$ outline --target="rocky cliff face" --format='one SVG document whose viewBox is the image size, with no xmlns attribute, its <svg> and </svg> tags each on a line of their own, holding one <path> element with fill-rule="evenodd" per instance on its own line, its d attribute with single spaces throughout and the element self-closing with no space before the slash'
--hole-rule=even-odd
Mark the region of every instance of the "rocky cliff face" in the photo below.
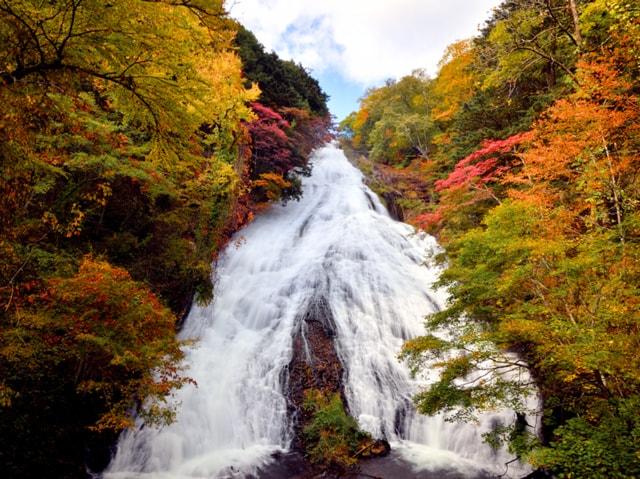
<svg viewBox="0 0 640 479">
<path fill-rule="evenodd" d="M 330 309 L 324 298 L 318 298 L 312 302 L 306 312 L 301 315 L 298 329 L 293 339 L 293 354 L 289 367 L 288 389 L 289 393 L 288 398 L 290 415 L 293 419 L 295 438 L 293 446 L 295 450 L 304 451 L 305 445 L 303 434 L 303 428 L 311 419 L 311 413 L 303 407 L 305 391 L 313 389 L 322 391 L 326 394 L 339 393 L 345 405 L 346 403 L 342 387 L 343 368 L 336 351 L 333 341 L 335 334 L 335 327 Z"/>
<path fill-rule="evenodd" d="M 281 474 L 290 474 L 286 477 L 341 477 L 345 474 L 356 474 L 359 469 L 357 461 L 362 459 L 385 456 L 391 451 L 388 442 L 381 440 L 365 439 L 354 455 L 354 465 L 348 467 L 333 463 L 312 463 L 309 459 L 309 450 L 313 446 L 305 436 L 304 430 L 314 419 L 314 411 L 305 406 L 305 398 L 310 391 L 318 392 L 326 398 L 338 394 L 347 412 L 348 407 L 343 388 L 343 368 L 334 344 L 335 326 L 332 313 L 326 299 L 320 297 L 311 301 L 306 311 L 300 315 L 298 328 L 293 339 L 293 353 L 287 372 L 288 407 L 293 426 L 294 438 L 292 446 L 294 453 L 280 461 Z"/>
<path fill-rule="evenodd" d="M 365 176 L 367 185 L 382 198 L 391 217 L 396 220 L 412 224 L 412 219 L 425 212 L 433 201 L 433 184 L 424 180 L 427 176 L 420 173 L 420 169 L 425 165 L 417 161 L 403 169 L 399 169 L 371 161 L 364 155 L 351 149 L 347 146 L 342 145 L 345 153 L 350 162 L 360 170 Z"/>
</svg>

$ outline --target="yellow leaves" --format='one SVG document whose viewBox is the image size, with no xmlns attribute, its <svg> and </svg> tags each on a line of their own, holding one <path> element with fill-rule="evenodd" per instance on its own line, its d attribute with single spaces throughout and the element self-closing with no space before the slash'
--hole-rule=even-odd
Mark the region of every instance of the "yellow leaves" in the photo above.
<svg viewBox="0 0 640 479">
<path fill-rule="evenodd" d="M 85 217 L 85 212 L 81 211 L 79 206 L 77 203 L 73 203 L 71 208 L 71 212 L 72 218 L 65 228 L 64 233 L 65 237 L 70 238 L 73 236 L 78 236 L 81 230 L 81 226 Z"/>
<path fill-rule="evenodd" d="M 244 88 L 241 76 L 241 63 L 239 57 L 231 51 L 221 51 L 214 55 L 201 53 L 197 55 L 195 68 L 202 80 L 206 82 L 207 88 L 203 92 L 205 97 L 193 99 L 200 101 L 202 106 L 212 110 L 202 112 L 206 115 L 220 116 L 232 106 L 239 106 L 254 100 L 259 96 L 259 88 L 254 83 L 249 90 Z M 248 109 L 240 108 L 242 119 L 248 119 L 252 117 Z"/>
<path fill-rule="evenodd" d="M 66 238 L 71 238 L 80 235 L 85 217 L 86 213 L 82 211 L 77 203 L 72 203 L 69 213 L 70 218 L 66 222 L 62 223 L 54 213 L 50 211 L 45 211 L 41 219 L 42 223 L 50 228 L 51 231 L 62 235 Z"/>
<path fill-rule="evenodd" d="M 266 192 L 267 197 L 269 201 L 277 201 L 282 195 L 282 190 L 283 190 L 292 186 L 292 184 L 277 173 L 270 172 L 268 173 L 264 173 L 260 175 L 259 179 L 253 182 L 253 188 L 263 188 Z"/>
<path fill-rule="evenodd" d="M 11 406 L 12 402 L 16 395 L 16 392 L 12 389 L 4 384 L 5 383 L 0 382 L 0 408 L 7 408 Z"/>
<path fill-rule="evenodd" d="M 505 321 L 501 324 L 501 330 L 513 338 L 525 338 L 529 341 L 539 341 L 544 339 L 544 326 L 540 323 L 532 318 L 517 319 L 513 318 Z"/>
<path fill-rule="evenodd" d="M 89 429 L 96 432 L 111 431 L 115 431 L 119 432 L 132 427 L 135 425 L 134 421 L 131 416 L 122 414 L 122 411 L 110 411 L 103 415 L 96 424 L 90 426 Z"/>
<path fill-rule="evenodd" d="M 87 192 L 82 195 L 82 199 L 95 204 L 102 207 L 106 206 L 107 203 L 112 194 L 112 190 L 110 185 L 106 183 L 100 183 L 96 185 L 96 191 Z"/>
<path fill-rule="evenodd" d="M 239 179 L 237 174 L 232 166 L 226 163 L 218 162 L 212 172 L 214 175 L 214 183 L 216 187 L 216 191 L 218 192 L 222 190 L 228 192 L 233 192 L 238 185 Z"/>
<path fill-rule="evenodd" d="M 125 123 L 143 126 L 155 137 L 155 145 L 150 156 L 166 164 L 175 163 L 186 139 L 203 124 L 214 122 L 229 136 L 238 130 L 240 120 L 252 117 L 245 103 L 258 97 L 256 87 L 246 90 L 242 84 L 240 60 L 232 51 L 233 28 L 223 13 L 222 1 L 206 2 L 195 10 L 192 3 L 152 2 L 118 0 L 105 7 L 104 2 L 90 1 L 80 3 L 73 16 L 60 13 L 70 6 L 57 3 L 38 7 L 30 15 L 24 14 L 24 20 L 38 25 L 34 30 L 43 34 L 42 44 L 46 45 L 44 63 L 53 62 L 47 55 L 62 56 L 63 70 L 45 69 L 44 74 L 59 75 L 68 84 L 83 77 L 93 82 L 111 108 L 119 110 Z M 15 6 L 18 16 L 31 9 L 33 1 L 24 0 Z M 227 148 L 232 140 L 220 134 L 219 143 Z M 60 31 L 71 32 L 72 37 L 60 39 Z M 29 104 L 32 96 L 27 92 L 24 100 Z M 47 50 L 53 41 L 55 49 Z"/>
<path fill-rule="evenodd" d="M 254 182 L 254 186 L 267 186 L 270 184 L 276 185 L 282 188 L 285 188 L 291 186 L 291 183 L 286 180 L 280 175 L 276 173 L 271 172 L 269 173 L 264 173 L 260 175 L 260 179 Z"/>
<path fill-rule="evenodd" d="M 474 53 L 471 41 L 463 40 L 449 46 L 440 62 L 440 70 L 432 85 L 432 93 L 437 99 L 432 115 L 435 120 L 444 121 L 450 120 L 457 112 L 463 103 L 472 97 L 474 90 L 474 76 L 470 71 L 470 67 L 474 60 Z"/>
<path fill-rule="evenodd" d="M 363 107 L 357 113 L 355 117 L 351 126 L 355 135 L 353 140 L 356 147 L 359 147 L 362 141 L 362 137 L 361 132 L 363 128 L 367 122 L 370 116 L 370 112 L 367 108 Z"/>
</svg>

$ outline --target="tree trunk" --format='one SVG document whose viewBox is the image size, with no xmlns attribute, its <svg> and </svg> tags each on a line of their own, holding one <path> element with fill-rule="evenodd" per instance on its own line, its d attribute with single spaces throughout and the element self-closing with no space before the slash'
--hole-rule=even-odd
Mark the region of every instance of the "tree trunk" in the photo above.
<svg viewBox="0 0 640 479">
<path fill-rule="evenodd" d="M 570 8 L 573 20 L 575 32 L 575 39 L 579 46 L 583 45 L 582 44 L 582 38 L 580 30 L 579 21 L 579 16 L 577 7 L 576 0 L 569 0 Z"/>
</svg>

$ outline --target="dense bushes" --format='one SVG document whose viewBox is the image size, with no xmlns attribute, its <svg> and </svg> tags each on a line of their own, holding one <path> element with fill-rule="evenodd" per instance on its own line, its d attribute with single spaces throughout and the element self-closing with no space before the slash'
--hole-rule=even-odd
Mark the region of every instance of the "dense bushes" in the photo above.
<svg viewBox="0 0 640 479">
<path fill-rule="evenodd" d="M 327 394 L 322 391 L 312 389 L 306 391 L 303 407 L 312 414 L 311 421 L 304 427 L 305 445 L 306 451 L 311 461 L 328 467 L 335 466 L 339 468 L 345 468 L 356 464 L 359 453 L 367 447 L 367 443 L 371 443 L 371 437 L 360 430 L 355 419 L 348 415 L 345 409 L 339 393 Z"/>
</svg>

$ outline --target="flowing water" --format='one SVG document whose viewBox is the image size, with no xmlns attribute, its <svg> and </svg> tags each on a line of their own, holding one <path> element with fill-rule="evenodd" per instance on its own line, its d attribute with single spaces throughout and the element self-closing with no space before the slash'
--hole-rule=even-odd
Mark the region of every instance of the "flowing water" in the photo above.
<svg viewBox="0 0 640 479">
<path fill-rule="evenodd" d="M 431 288 L 440 271 L 424 264 L 439 250 L 433 238 L 391 218 L 376 196 L 364 185 L 362 174 L 348 162 L 341 150 L 329 145 L 314 154 L 312 175 L 304 180 L 303 200 L 272 208 L 241 231 L 220 258 L 215 271 L 215 300 L 207 306 L 193 306 L 180 337 L 198 339 L 186 352 L 187 374 L 197 382 L 197 387 L 188 385 L 175 394 L 178 411 L 176 423 L 160 429 L 141 425 L 121 435 L 116 455 L 104 476 L 109 479 L 130 478 L 174 478 L 246 477 L 270 462 L 273 452 L 286 451 L 292 437 L 285 396 L 287 366 L 292 356 L 292 338 L 301 314 L 313 302 L 322 301 L 329 305 L 335 323 L 337 351 L 345 369 L 344 386 L 349 410 L 363 428 L 379 438 L 387 438 L 395 451 L 418 470 L 452 470 L 461 477 L 504 473 L 510 457 L 505 451 L 494 451 L 482 442 L 481 434 L 497 423 L 513 422 L 514 412 L 504 411 L 482 417 L 480 425 L 451 424 L 438 417 L 427 418 L 414 413 L 411 398 L 422 383 L 411 378 L 406 367 L 396 358 L 404 340 L 424 333 L 424 316 L 445 306 L 446 294 Z M 514 463 L 508 469 L 513 478 L 526 471 Z"/>
</svg>

